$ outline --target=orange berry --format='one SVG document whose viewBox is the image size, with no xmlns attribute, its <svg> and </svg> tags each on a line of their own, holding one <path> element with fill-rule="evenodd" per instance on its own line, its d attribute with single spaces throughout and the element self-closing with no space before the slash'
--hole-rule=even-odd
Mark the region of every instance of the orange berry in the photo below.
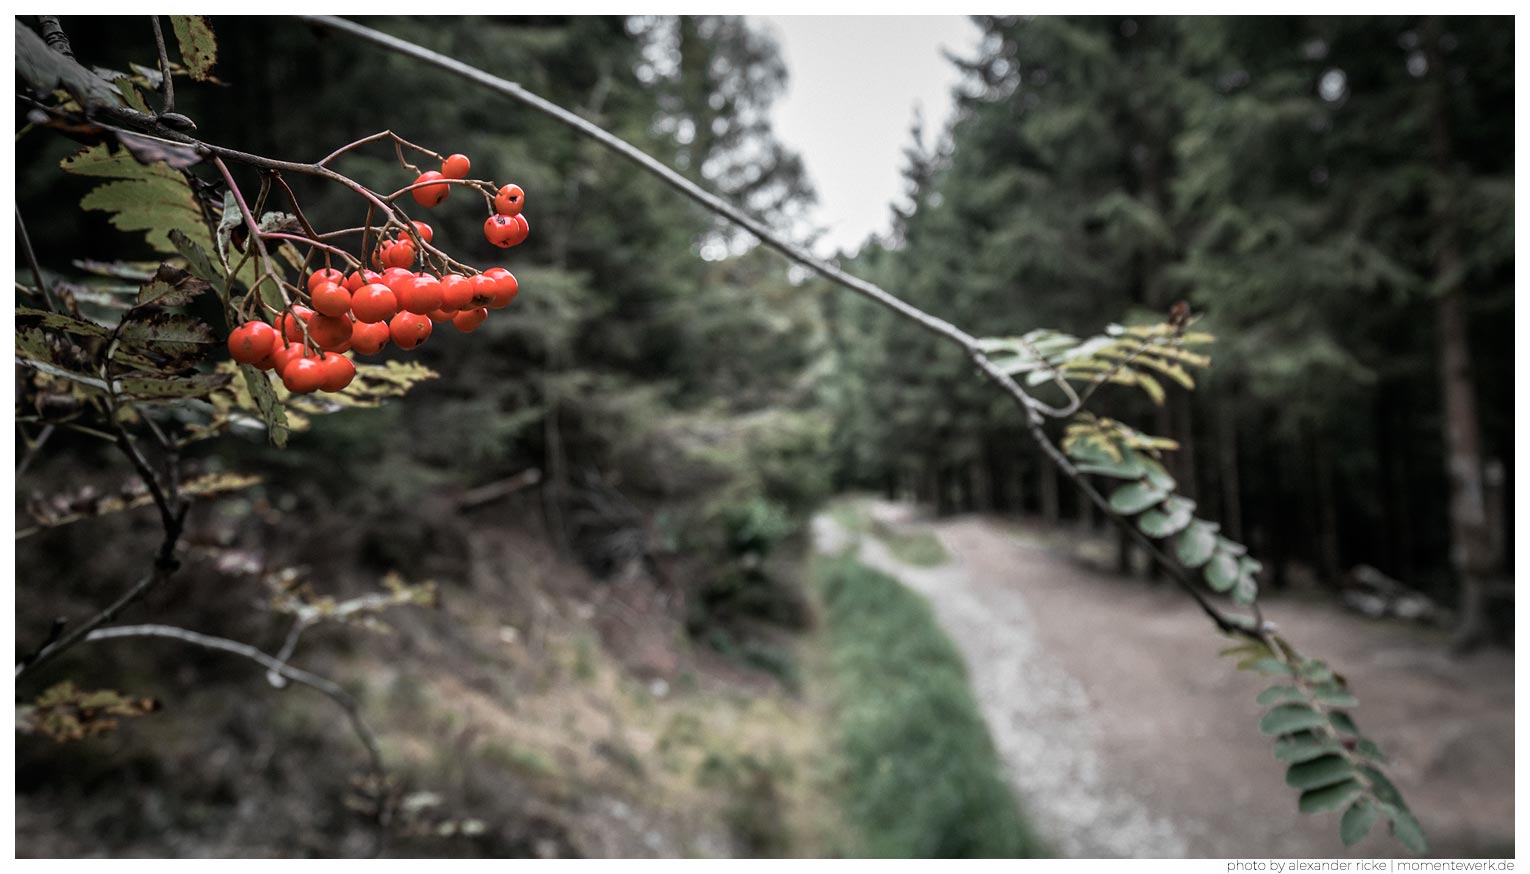
<svg viewBox="0 0 1530 874">
<path fill-rule="evenodd" d="M 450 192 L 450 186 L 443 183 L 431 185 L 425 185 L 411 190 L 411 194 L 417 203 L 428 208 L 437 206 L 446 200 Z M 442 173 L 435 171 L 426 171 L 416 179 L 415 183 L 426 183 L 445 178 Z"/>
</svg>

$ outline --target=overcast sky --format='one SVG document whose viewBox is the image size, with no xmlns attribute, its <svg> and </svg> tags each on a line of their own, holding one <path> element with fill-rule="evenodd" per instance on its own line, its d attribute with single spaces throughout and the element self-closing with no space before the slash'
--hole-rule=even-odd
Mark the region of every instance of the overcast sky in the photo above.
<svg viewBox="0 0 1530 874">
<path fill-rule="evenodd" d="M 813 219 L 828 230 L 818 246 L 821 254 L 854 249 L 870 235 L 888 230 L 891 204 L 904 196 L 900 170 L 916 105 L 924 114 L 928 137 L 943 129 L 952 107 L 950 92 L 959 79 L 956 69 L 940 53 L 943 47 L 962 57 L 974 56 L 979 29 L 964 17 L 862 17 L 750 16 L 751 22 L 770 31 L 779 42 L 790 77 L 787 93 L 774 105 L 774 127 L 780 140 L 800 153 L 820 199 Z"/>
</svg>

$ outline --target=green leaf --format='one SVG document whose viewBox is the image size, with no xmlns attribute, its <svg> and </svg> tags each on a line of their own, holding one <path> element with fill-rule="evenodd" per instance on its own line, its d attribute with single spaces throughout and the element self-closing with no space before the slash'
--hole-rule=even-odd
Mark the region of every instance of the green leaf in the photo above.
<svg viewBox="0 0 1530 874">
<path fill-rule="evenodd" d="M 210 326 L 196 318 L 185 314 L 158 312 L 148 309 L 131 311 L 118 328 L 118 337 L 122 350 L 166 368 L 182 368 L 199 363 L 207 358 L 210 352 L 219 345 Z"/>
<path fill-rule="evenodd" d="M 1385 811 L 1391 822 L 1391 832 L 1408 850 L 1416 854 L 1422 854 L 1428 852 L 1428 843 L 1420 825 L 1414 816 L 1407 809 L 1390 809 Z"/>
<path fill-rule="evenodd" d="M 1241 670 L 1251 670 L 1266 675 L 1292 677 L 1294 673 L 1288 665 L 1274 658 L 1265 658 L 1263 659 L 1251 659 L 1241 662 L 1236 666 Z"/>
<path fill-rule="evenodd" d="M 1241 604 L 1248 605 L 1254 602 L 1258 594 L 1258 585 L 1252 576 L 1240 576 L 1232 592 L 1233 599 Z"/>
<path fill-rule="evenodd" d="M 1276 707 L 1265 714 L 1260 723 L 1260 731 L 1267 735 L 1279 735 L 1297 731 L 1316 728 L 1325 724 L 1326 720 L 1324 715 L 1303 704 L 1284 704 Z"/>
<path fill-rule="evenodd" d="M 1208 586 L 1213 590 L 1219 592 L 1225 592 L 1232 588 L 1238 579 L 1238 567 L 1237 560 L 1232 556 L 1218 549 L 1205 567 L 1204 574 Z"/>
<path fill-rule="evenodd" d="M 1307 731 L 1303 731 L 1280 737 L 1275 744 L 1274 753 L 1277 760 L 1289 763 L 1304 762 L 1326 754 L 1339 752 L 1341 748 L 1331 740 Z"/>
<path fill-rule="evenodd" d="M 1232 597 L 1241 604 L 1251 604 L 1257 597 L 1259 589 L 1256 576 L 1262 568 L 1262 563 L 1247 556 L 1239 558 L 1238 571 L 1238 578 L 1232 592 Z"/>
<path fill-rule="evenodd" d="M 172 16 L 171 21 L 183 62 L 193 79 L 207 82 L 217 57 L 216 39 L 210 24 L 204 16 Z"/>
<path fill-rule="evenodd" d="M 1341 711 L 1332 711 L 1329 715 L 1332 725 L 1340 731 L 1355 736 L 1359 736 L 1360 732 L 1353 720 L 1349 715 Z"/>
<path fill-rule="evenodd" d="M 204 397 L 225 386 L 229 381 L 227 374 L 212 373 L 181 377 L 164 378 L 151 376 L 132 375 L 124 376 L 119 380 L 119 393 L 124 396 L 144 400 L 166 400 L 179 398 Z"/>
<path fill-rule="evenodd" d="M 1121 479 L 1138 479 L 1145 473 L 1140 466 L 1127 461 L 1119 462 L 1090 463 L 1076 465 L 1076 469 L 1081 473 L 1098 475 Z"/>
<path fill-rule="evenodd" d="M 1346 847 L 1353 846 L 1365 837 L 1374 825 L 1379 812 L 1376 806 L 1367 800 L 1362 799 L 1357 801 L 1346 810 L 1341 820 L 1340 831 L 1342 841 Z"/>
<path fill-rule="evenodd" d="M 286 446 L 289 430 L 287 417 L 277 397 L 267 373 L 247 364 L 239 364 L 238 369 L 244 376 L 250 397 L 265 422 L 272 444 L 280 448 Z"/>
<path fill-rule="evenodd" d="M 1335 810 L 1347 804 L 1362 792 L 1363 788 L 1358 781 L 1351 779 L 1339 783 L 1303 792 L 1299 798 L 1299 810 L 1306 814 Z"/>
<path fill-rule="evenodd" d="M 1177 519 L 1158 509 L 1153 509 L 1142 514 L 1137 521 L 1138 528 L 1147 536 L 1157 539 L 1169 537 L 1179 532 L 1189 520 L 1188 513 L 1183 517 L 1184 522 L 1176 526 Z"/>
<path fill-rule="evenodd" d="M 1374 794 L 1379 800 L 1406 810 L 1406 805 L 1400 792 L 1396 787 L 1378 768 L 1364 766 L 1359 770 L 1372 784 Z"/>
<path fill-rule="evenodd" d="M 1369 739 L 1361 737 L 1356 740 L 1355 750 L 1359 753 L 1375 761 L 1382 762 L 1389 761 L 1377 744 Z"/>
<path fill-rule="evenodd" d="M 1292 686 L 1279 685 L 1266 688 L 1257 698 L 1256 703 L 1262 707 L 1268 707 L 1276 704 L 1298 702 L 1306 700 L 1304 692 Z"/>
<path fill-rule="evenodd" d="M 70 334 L 75 336 L 92 339 L 104 339 L 110 336 L 110 329 L 74 316 L 18 306 L 15 310 L 15 326 L 16 330 L 39 329 L 50 332 Z"/>
<path fill-rule="evenodd" d="M 1240 557 L 1246 555 L 1247 551 L 1246 547 L 1236 542 L 1225 537 L 1218 536 L 1218 549 L 1235 557 Z"/>
<path fill-rule="evenodd" d="M 1149 508 L 1163 500 L 1168 494 L 1168 489 L 1143 481 L 1125 484 L 1110 496 L 1109 505 L 1114 512 L 1124 515 L 1133 515 Z"/>
<path fill-rule="evenodd" d="M 1318 788 L 1353 778 L 1354 770 L 1349 761 L 1339 754 L 1328 754 L 1310 760 L 1290 765 L 1287 771 L 1286 780 L 1287 784 L 1295 788 L 1305 790 Z"/>
<path fill-rule="evenodd" d="M 161 265 L 152 280 L 140 288 L 137 300 L 138 306 L 183 306 L 197 296 L 211 289 L 210 283 L 194 276 L 189 272 L 167 265 Z"/>
<path fill-rule="evenodd" d="M 1196 568 L 1210 560 L 1216 546 L 1215 528 L 1203 521 L 1196 520 L 1177 536 L 1175 546 L 1176 558 L 1188 568 Z"/>
<path fill-rule="evenodd" d="M 148 243 L 161 253 L 175 253 L 177 248 L 170 242 L 169 235 L 174 229 L 193 237 L 206 233 L 201 212 L 183 175 L 160 161 L 143 165 L 127 151 L 109 152 L 105 145 L 95 145 L 63 160 L 61 168 L 72 174 L 104 177 L 115 180 L 93 188 L 80 202 L 83 209 L 108 212 L 113 225 L 123 231 L 146 230 Z"/>
<path fill-rule="evenodd" d="M 1301 670 L 1304 677 L 1311 681 L 1319 683 L 1333 681 L 1335 676 L 1331 668 L 1320 660 L 1314 659 L 1309 659 L 1303 662 Z"/>
<path fill-rule="evenodd" d="M 1360 704 L 1357 698 L 1347 690 L 1332 682 L 1318 684 L 1311 689 L 1315 698 L 1325 705 L 1336 707 L 1352 707 Z"/>
<path fill-rule="evenodd" d="M 1171 492 L 1176 486 L 1175 480 L 1168 473 L 1162 464 L 1154 459 L 1128 450 L 1129 454 L 1136 456 L 1144 470 L 1147 481 L 1151 484 L 1162 489 L 1166 492 Z"/>
<path fill-rule="evenodd" d="M 151 111 L 129 76 L 122 76 L 115 79 L 114 84 L 124 103 L 131 108 L 141 113 L 150 114 Z"/>
<path fill-rule="evenodd" d="M 225 278 L 221 269 L 214 266 L 204 248 L 181 230 L 172 230 L 169 234 L 169 238 L 175 249 L 187 262 L 189 271 L 193 276 L 211 283 L 221 283 Z"/>
</svg>

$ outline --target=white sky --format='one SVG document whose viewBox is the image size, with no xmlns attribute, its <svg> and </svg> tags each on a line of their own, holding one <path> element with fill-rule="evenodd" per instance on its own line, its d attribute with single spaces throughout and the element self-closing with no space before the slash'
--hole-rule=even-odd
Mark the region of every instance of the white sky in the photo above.
<svg viewBox="0 0 1530 874">
<path fill-rule="evenodd" d="M 903 200 L 904 190 L 900 171 L 916 105 L 924 114 L 927 145 L 944 128 L 953 105 L 950 92 L 960 79 L 957 70 L 940 54 L 943 47 L 962 57 L 974 56 L 979 29 L 966 18 L 951 16 L 895 17 L 785 16 L 749 16 L 750 22 L 767 30 L 778 39 L 789 74 L 788 90 L 771 110 L 777 138 L 800 154 L 820 200 L 811 219 L 827 231 L 816 247 L 820 254 L 855 250 L 869 235 L 889 230 L 891 204 Z"/>
</svg>

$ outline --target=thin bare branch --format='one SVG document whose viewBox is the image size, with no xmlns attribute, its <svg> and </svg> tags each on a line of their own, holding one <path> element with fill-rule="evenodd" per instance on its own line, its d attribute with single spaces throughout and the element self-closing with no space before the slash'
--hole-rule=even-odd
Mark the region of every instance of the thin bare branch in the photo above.
<svg viewBox="0 0 1530 874">
<path fill-rule="evenodd" d="M 451 73 L 518 102 L 548 116 L 631 161 L 704 208 L 754 235 L 765 245 L 819 275 L 870 300 L 939 337 L 962 348 L 982 374 L 1013 399 L 1027 418 L 1030 434 L 1054 464 L 1116 523 L 1163 564 L 1166 570 L 1218 627 L 1226 632 L 1253 635 L 1240 619 L 1221 612 L 1200 592 L 1186 573 L 1124 518 L 1110 509 L 1108 503 L 1077 471 L 1045 433 L 1045 418 L 1063 413 L 1035 399 L 992 362 L 973 335 L 906 302 L 881 287 L 846 272 L 779 235 L 756 218 L 696 184 L 647 153 L 580 116 L 529 91 L 522 86 L 433 51 L 341 18 L 330 16 L 300 16 L 313 26 L 343 33 Z"/>
<path fill-rule="evenodd" d="M 158 15 L 151 15 L 151 20 L 162 80 L 162 100 L 161 113 L 174 113 L 174 93 L 173 78 L 171 74 L 165 40 L 162 33 Z"/>
<path fill-rule="evenodd" d="M 330 698 L 344 711 L 355 733 L 365 748 L 374 774 L 381 776 L 385 771 L 381 754 L 374 733 L 361 715 L 358 702 L 338 684 L 326 678 L 294 667 L 254 647 L 228 639 L 204 634 L 175 626 L 156 624 L 96 628 L 85 639 L 92 641 L 139 637 L 155 637 L 171 639 L 208 649 L 230 653 L 248 659 L 289 680 L 311 688 Z"/>
<path fill-rule="evenodd" d="M 16 221 L 21 244 L 26 256 L 39 292 L 43 295 L 47 308 L 51 311 L 58 312 L 59 308 L 53 297 L 52 292 L 45 280 L 34 250 L 32 246 L 28 232 L 17 204 L 16 209 Z"/>
</svg>

